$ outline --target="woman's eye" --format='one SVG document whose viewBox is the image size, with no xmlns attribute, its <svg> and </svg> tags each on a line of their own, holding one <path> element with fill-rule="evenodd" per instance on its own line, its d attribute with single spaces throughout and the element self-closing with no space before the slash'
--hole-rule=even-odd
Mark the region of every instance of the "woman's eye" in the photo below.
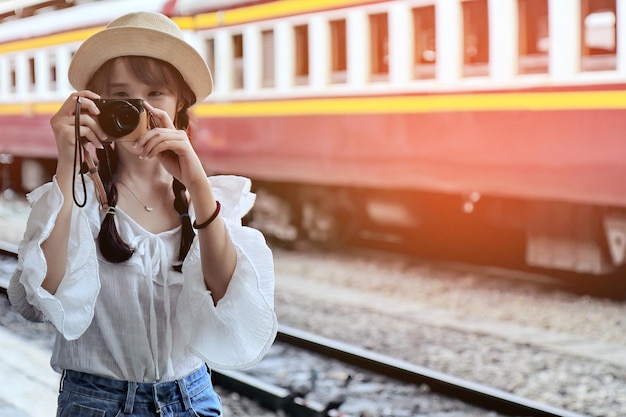
<svg viewBox="0 0 626 417">
<path fill-rule="evenodd" d="M 153 91 L 148 94 L 152 97 L 156 97 L 161 95 L 164 93 L 161 91 Z"/>
<path fill-rule="evenodd" d="M 114 92 L 112 93 L 112 97 L 119 98 L 128 97 L 128 95 L 127 93 L 123 91 L 118 91 L 120 92 Z"/>
</svg>

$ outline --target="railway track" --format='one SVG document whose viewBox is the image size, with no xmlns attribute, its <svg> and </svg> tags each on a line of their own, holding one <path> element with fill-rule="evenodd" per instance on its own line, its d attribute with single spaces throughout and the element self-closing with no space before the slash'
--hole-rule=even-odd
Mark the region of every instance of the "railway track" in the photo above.
<svg viewBox="0 0 626 417">
<path fill-rule="evenodd" d="M 351 377 L 358 372 L 365 372 L 392 380 L 397 384 L 416 387 L 428 386 L 428 395 L 439 395 L 476 407 L 503 415 L 520 416 L 585 417 L 580 414 L 543 404 L 496 389 L 382 355 L 357 347 L 284 326 L 280 326 L 275 346 L 279 349 L 277 356 L 291 356 L 302 362 L 301 355 L 314 355 L 322 361 L 337 361 L 358 371 L 351 370 L 337 371 L 337 367 L 333 365 L 335 373 L 340 372 Z M 225 389 L 253 399 L 266 408 L 289 416 L 316 417 L 329 416 L 333 410 L 349 399 L 350 391 L 344 390 L 342 399 L 330 398 L 319 401 L 310 392 L 297 390 L 292 386 L 288 387 L 280 386 L 281 375 L 267 377 L 268 367 L 261 366 L 260 370 L 254 368 L 248 372 L 232 371 L 214 371 L 213 375 L 215 383 Z M 4 266 L 16 256 L 16 245 L 0 241 L 0 252 L 4 256 L 1 262 Z M 0 280 L 1 286 L 6 287 L 8 279 Z M 286 362 L 280 368 L 291 369 Z"/>
</svg>

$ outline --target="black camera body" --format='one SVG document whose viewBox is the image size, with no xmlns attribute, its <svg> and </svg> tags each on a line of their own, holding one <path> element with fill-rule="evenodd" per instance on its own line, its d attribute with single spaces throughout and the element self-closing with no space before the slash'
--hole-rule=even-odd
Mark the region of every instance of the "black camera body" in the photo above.
<svg viewBox="0 0 626 417">
<path fill-rule="evenodd" d="M 137 139 L 150 128 L 147 114 L 142 99 L 124 99 L 115 98 L 93 100 L 101 112 L 98 117 L 98 122 L 100 126 L 109 138 L 110 141 L 133 141 Z"/>
</svg>

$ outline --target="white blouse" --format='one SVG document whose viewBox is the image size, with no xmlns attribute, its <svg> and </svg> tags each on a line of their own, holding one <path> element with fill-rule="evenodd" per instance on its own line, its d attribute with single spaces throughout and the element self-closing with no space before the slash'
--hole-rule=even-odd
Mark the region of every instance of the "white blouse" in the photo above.
<svg viewBox="0 0 626 417">
<path fill-rule="evenodd" d="M 198 239 L 195 239 L 179 273 L 171 267 L 177 263 L 181 227 L 155 234 L 148 232 L 118 208 L 115 213 L 120 236 L 136 250 L 125 263 L 113 264 L 104 259 L 97 248 L 97 237 L 104 214 L 99 210 L 92 183 L 87 179 L 88 201 L 84 208 L 73 207 L 66 273 L 56 293 L 52 295 L 41 287 L 47 267 L 41 244 L 50 234 L 64 198 L 55 179 L 32 192 L 28 197 L 32 207 L 24 238 L 19 247 L 19 262 L 8 291 L 12 303 L 23 316 L 32 320 L 48 320 L 58 329 L 51 364 L 56 371 L 70 369 L 122 380 L 141 382 L 169 381 L 182 377 L 206 363 L 212 367 L 227 369 L 247 367 L 260 360 L 272 344 L 278 328 L 274 308 L 274 274 L 272 254 L 260 232 L 241 225 L 241 219 L 252 207 L 255 197 L 250 191 L 250 179 L 233 176 L 209 177 L 216 199 L 222 203 L 222 216 L 237 251 L 237 265 L 226 293 L 216 306 L 203 280 Z M 189 212 L 193 219 L 193 206 Z"/>
</svg>

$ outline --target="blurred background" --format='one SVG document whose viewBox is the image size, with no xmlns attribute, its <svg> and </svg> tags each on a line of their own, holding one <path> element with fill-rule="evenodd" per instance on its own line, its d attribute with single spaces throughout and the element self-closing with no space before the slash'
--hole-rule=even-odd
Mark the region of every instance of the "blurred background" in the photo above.
<svg viewBox="0 0 626 417">
<path fill-rule="evenodd" d="M 280 1 L 190 0 L 0 0 L 0 240 L 12 250 L 21 238 L 28 213 L 25 194 L 52 178 L 56 165 L 56 147 L 48 121 L 71 92 L 66 70 L 79 43 L 120 15 L 137 10 L 161 12 L 173 18 L 210 67 L 214 82 L 212 95 L 192 108 L 190 136 L 208 174 L 232 174 L 250 177 L 258 200 L 245 222 L 263 232 L 275 251 L 277 271 L 277 311 L 281 321 L 421 364 L 590 415 L 622 416 L 626 402 L 624 294 L 626 287 L 626 143 L 622 136 L 626 115 L 626 0 L 284 0 Z M 416 408 L 386 414 L 371 404 L 367 415 L 419 416 Z"/>
<path fill-rule="evenodd" d="M 621 0 L 455 0 L 359 1 L 355 0 L 299 1 L 85 1 L 1 0 L 0 5 L 0 182 L 3 190 L 28 191 L 50 179 L 55 167 L 55 147 L 47 121 L 71 90 L 66 74 L 72 54 L 81 41 L 117 16 L 135 10 L 159 11 L 173 17 L 208 63 L 214 75 L 214 94 L 194 107 L 191 135 L 208 173 L 242 174 L 253 179 L 260 201 L 249 222 L 270 237 L 287 243 L 302 239 L 328 246 L 356 238 L 395 242 L 411 247 L 444 243 L 448 250 L 478 248 L 466 256 L 479 258 L 488 245 L 508 261 L 533 267 L 597 275 L 623 270 L 626 257 L 626 169 L 622 136 L 626 69 L 624 6 Z"/>
</svg>

